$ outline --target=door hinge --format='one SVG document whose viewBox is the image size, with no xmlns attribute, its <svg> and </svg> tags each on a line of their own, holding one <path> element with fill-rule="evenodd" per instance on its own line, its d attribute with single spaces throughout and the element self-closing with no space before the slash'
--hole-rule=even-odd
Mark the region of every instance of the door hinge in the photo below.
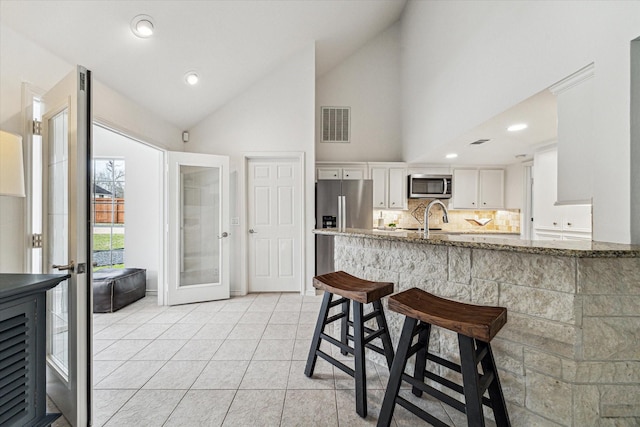
<svg viewBox="0 0 640 427">
<path fill-rule="evenodd" d="M 44 235 L 35 233 L 31 235 L 32 239 L 32 248 L 42 248 L 43 246 L 43 236 Z"/>
<path fill-rule="evenodd" d="M 32 127 L 32 131 L 33 135 L 41 136 L 42 134 L 42 122 L 36 119 L 34 119 L 32 123 L 33 123 Z"/>
</svg>

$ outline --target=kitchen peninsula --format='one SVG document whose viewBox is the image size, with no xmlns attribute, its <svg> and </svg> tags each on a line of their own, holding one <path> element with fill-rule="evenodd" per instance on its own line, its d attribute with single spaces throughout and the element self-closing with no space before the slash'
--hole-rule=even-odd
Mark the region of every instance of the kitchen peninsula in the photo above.
<svg viewBox="0 0 640 427">
<path fill-rule="evenodd" d="M 633 426 L 640 422 L 640 246 L 584 241 L 531 241 L 467 235 L 434 235 L 427 239 L 417 232 L 383 232 L 354 229 L 321 229 L 314 233 L 335 235 L 335 268 L 365 279 L 395 282 L 395 293 L 415 286 L 442 297 L 475 304 L 505 306 L 508 310 L 508 322 L 492 342 L 513 426 Z M 451 358 L 458 351 L 455 334 L 440 330 L 432 338 L 434 351 Z M 396 313 L 386 312 L 395 347 L 403 320 Z"/>
</svg>

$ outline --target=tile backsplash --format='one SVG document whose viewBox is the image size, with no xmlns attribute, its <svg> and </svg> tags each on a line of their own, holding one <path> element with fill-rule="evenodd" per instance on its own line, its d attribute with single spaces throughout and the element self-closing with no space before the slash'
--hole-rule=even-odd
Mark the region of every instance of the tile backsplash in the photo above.
<svg viewBox="0 0 640 427">
<path fill-rule="evenodd" d="M 449 223 L 443 223 L 441 208 L 437 205 L 431 209 L 430 224 L 431 228 L 438 227 L 450 231 L 482 231 L 493 232 L 498 231 L 503 232 L 520 233 L 520 209 L 482 210 L 449 210 Z M 398 228 L 413 228 L 422 227 L 422 218 L 418 221 L 413 215 L 414 210 L 418 209 L 422 203 L 425 207 L 431 200 L 412 199 L 408 199 L 408 210 L 374 210 L 373 214 L 374 218 L 374 228 L 381 213 L 384 220 L 384 225 L 387 226 L 391 223 L 395 223 Z M 467 219 L 485 220 L 490 219 L 490 221 L 483 226 L 467 221 Z"/>
</svg>

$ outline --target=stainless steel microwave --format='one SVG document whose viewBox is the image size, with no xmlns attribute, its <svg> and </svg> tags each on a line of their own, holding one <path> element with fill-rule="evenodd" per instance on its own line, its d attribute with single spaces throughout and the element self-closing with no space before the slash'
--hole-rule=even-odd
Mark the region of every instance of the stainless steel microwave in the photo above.
<svg viewBox="0 0 640 427">
<path fill-rule="evenodd" d="M 446 199 L 452 197 L 452 175 L 438 175 L 416 174 L 412 174 L 408 176 L 408 198 L 431 198 Z"/>
</svg>

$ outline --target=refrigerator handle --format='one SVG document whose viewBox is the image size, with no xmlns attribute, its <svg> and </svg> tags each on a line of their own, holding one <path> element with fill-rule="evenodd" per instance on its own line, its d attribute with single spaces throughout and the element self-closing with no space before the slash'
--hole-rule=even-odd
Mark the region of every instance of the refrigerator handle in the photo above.
<svg viewBox="0 0 640 427">
<path fill-rule="evenodd" d="M 337 227 L 338 229 L 342 229 L 343 228 L 342 209 L 342 196 L 338 196 L 338 203 L 337 222 Z"/>
<path fill-rule="evenodd" d="M 346 205 L 346 196 L 341 196 L 342 200 L 342 209 L 341 213 L 342 221 L 342 226 L 343 228 L 347 228 L 347 224 Z"/>
</svg>

